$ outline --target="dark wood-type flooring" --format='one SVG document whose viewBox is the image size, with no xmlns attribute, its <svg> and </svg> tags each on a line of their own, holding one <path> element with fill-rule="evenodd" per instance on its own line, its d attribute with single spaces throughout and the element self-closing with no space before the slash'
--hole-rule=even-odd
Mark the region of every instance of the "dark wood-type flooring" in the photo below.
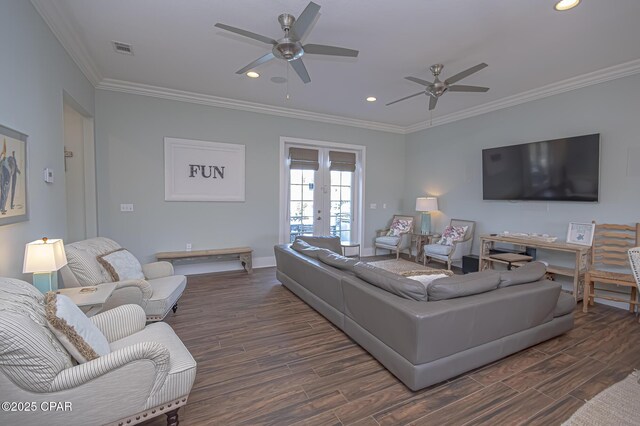
<svg viewBox="0 0 640 426">
<path fill-rule="evenodd" d="M 198 362 L 197 377 L 187 405 L 180 409 L 181 425 L 252 425 L 404 425 L 482 425 L 547 425 L 560 424 L 587 400 L 640 367 L 640 325 L 632 313 L 598 304 L 585 315 L 579 304 L 575 313 L 576 327 L 568 333 L 461 376 L 417 392 L 410 391 L 364 350 L 284 287 L 275 279 L 275 268 L 256 269 L 252 275 L 238 272 L 190 277 L 176 314 L 171 314 L 166 318 Z M 145 423 L 153 426 L 165 424 L 164 416 Z"/>
</svg>

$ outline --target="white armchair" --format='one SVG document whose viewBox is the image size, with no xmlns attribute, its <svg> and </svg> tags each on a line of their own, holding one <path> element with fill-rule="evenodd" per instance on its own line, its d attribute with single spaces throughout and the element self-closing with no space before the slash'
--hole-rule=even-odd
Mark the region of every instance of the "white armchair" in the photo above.
<svg viewBox="0 0 640 426">
<path fill-rule="evenodd" d="M 399 259 L 399 254 L 406 249 L 411 257 L 411 233 L 413 232 L 414 220 L 413 216 L 394 215 L 389 228 L 376 231 L 376 237 L 374 241 L 374 254 L 376 254 L 379 248 L 391 251 L 396 253 L 396 259 Z"/>
<path fill-rule="evenodd" d="M 30 404 L 31 410 L 0 411 L 0 424 L 41 425 L 108 424 L 133 425 L 166 413 L 168 425 L 178 425 L 178 409 L 186 403 L 196 375 L 196 362 L 169 325 L 162 322 L 145 326 L 146 316 L 142 308 L 136 305 L 125 305 L 91 317 L 91 321 L 98 327 L 109 341 L 111 353 L 83 364 L 74 365 L 68 353 L 45 324 L 44 296 L 31 285 L 23 281 L 0 277 L 0 400 Z M 58 403 L 57 410 L 51 409 L 49 403 Z"/>
<path fill-rule="evenodd" d="M 429 260 L 434 259 L 447 263 L 447 269 L 450 270 L 452 262 L 461 260 L 463 256 L 471 253 L 475 228 L 475 222 L 466 220 L 455 219 L 451 219 L 450 226 L 461 227 L 467 227 L 466 231 L 462 239 L 453 242 L 449 245 L 445 245 L 437 243 L 424 245 L 424 257 L 423 264 L 426 264 Z"/>
<path fill-rule="evenodd" d="M 145 310 L 147 322 L 160 321 L 172 310 L 176 313 L 178 301 L 186 287 L 186 277 L 182 275 L 174 275 L 173 266 L 168 262 L 154 262 L 141 266 L 145 279 L 118 281 L 116 288 L 105 304 L 103 310 L 111 309 L 124 304 L 135 304 L 140 306 Z M 91 286 L 113 281 L 107 270 L 98 262 L 97 257 L 122 248 L 119 244 L 108 238 L 98 237 L 65 245 L 65 251 L 69 263 L 60 270 L 65 288 L 84 286 Z"/>
</svg>

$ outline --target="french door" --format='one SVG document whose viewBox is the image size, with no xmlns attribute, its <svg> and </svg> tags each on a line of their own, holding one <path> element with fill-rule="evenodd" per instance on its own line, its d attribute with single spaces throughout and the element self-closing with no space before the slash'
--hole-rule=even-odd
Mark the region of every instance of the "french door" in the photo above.
<svg viewBox="0 0 640 426">
<path fill-rule="evenodd" d="M 343 242 L 359 242 L 360 238 L 362 169 L 361 164 L 361 151 L 330 146 L 310 145 L 300 145 L 286 142 L 284 152 L 286 156 L 284 163 L 285 213 L 282 218 L 285 223 L 281 228 L 283 232 L 281 240 L 291 242 L 299 235 L 309 235 L 338 236 Z"/>
</svg>

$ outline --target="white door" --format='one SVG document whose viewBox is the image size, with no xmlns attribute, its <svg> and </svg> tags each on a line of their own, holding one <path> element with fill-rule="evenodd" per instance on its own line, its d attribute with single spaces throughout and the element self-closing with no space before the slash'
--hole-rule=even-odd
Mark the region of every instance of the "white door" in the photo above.
<svg viewBox="0 0 640 426">
<path fill-rule="evenodd" d="M 281 240 L 291 242 L 299 235 L 339 236 L 342 241 L 355 242 L 360 240 L 359 225 L 361 221 L 360 197 L 362 180 L 361 153 L 357 150 L 335 147 L 326 147 L 319 145 L 297 145 L 289 142 L 284 149 L 285 159 L 284 184 L 286 196 L 286 211 L 283 217 L 284 223 Z"/>
</svg>

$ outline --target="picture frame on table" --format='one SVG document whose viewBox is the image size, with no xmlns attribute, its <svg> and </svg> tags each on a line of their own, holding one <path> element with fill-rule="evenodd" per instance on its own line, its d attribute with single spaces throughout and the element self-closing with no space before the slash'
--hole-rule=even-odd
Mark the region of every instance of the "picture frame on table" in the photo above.
<svg viewBox="0 0 640 426">
<path fill-rule="evenodd" d="M 580 245 L 591 246 L 592 244 L 595 231 L 595 223 L 588 223 L 570 222 L 567 233 L 567 237 L 566 239 L 567 243 Z"/>
<path fill-rule="evenodd" d="M 0 125 L 0 226 L 29 220 L 27 189 L 28 180 L 27 157 L 27 135 L 4 126 Z"/>
</svg>

